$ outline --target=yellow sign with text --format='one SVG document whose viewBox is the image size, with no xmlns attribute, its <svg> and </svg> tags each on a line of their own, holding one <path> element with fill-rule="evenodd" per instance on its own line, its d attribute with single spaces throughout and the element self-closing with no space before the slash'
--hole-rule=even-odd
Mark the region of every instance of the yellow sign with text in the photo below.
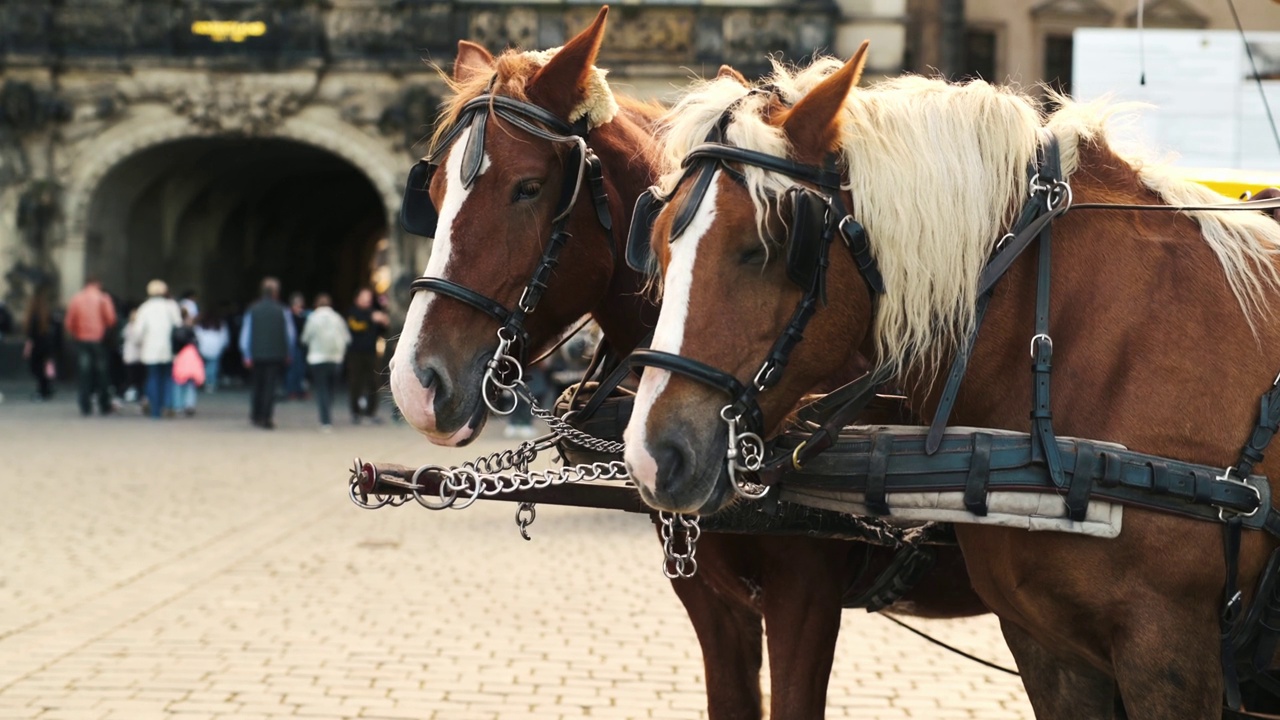
<svg viewBox="0 0 1280 720">
<path fill-rule="evenodd" d="M 267 33 L 267 25 L 261 21 L 244 22 L 240 21 L 215 21 L 208 20 L 192 22 L 191 32 L 196 35 L 206 36 L 215 42 L 223 42 L 228 41 L 239 43 L 250 37 L 261 37 Z"/>
</svg>

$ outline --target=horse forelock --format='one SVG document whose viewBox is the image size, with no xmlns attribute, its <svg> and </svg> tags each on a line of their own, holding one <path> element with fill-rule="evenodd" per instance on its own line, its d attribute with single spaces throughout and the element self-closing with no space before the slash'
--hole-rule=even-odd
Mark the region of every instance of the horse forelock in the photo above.
<svg viewBox="0 0 1280 720">
<path fill-rule="evenodd" d="M 428 157 L 440 149 L 439 145 L 457 125 L 461 118 L 462 109 L 468 102 L 489 92 L 522 101 L 529 102 L 528 85 L 534 76 L 561 48 L 539 51 L 508 50 L 496 56 L 492 75 L 480 74 L 461 82 L 442 70 L 441 75 L 453 93 L 444 100 L 428 148 Z M 583 100 L 571 111 L 567 120 L 572 123 L 586 116 L 589 130 L 611 122 L 619 111 L 619 105 L 606 80 L 607 71 L 592 66 Z"/>
</svg>

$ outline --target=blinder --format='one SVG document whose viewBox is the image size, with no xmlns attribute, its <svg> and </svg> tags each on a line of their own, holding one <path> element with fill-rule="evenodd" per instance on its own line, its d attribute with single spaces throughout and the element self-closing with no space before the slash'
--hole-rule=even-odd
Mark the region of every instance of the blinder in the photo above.
<svg viewBox="0 0 1280 720">
<path fill-rule="evenodd" d="M 434 238 L 438 230 L 439 214 L 430 195 L 430 184 L 443 156 L 465 128 L 472 128 L 460 161 L 461 180 L 465 188 L 470 188 L 479 177 L 483 164 L 487 125 L 490 115 L 494 115 L 537 137 L 554 142 L 571 143 L 561 198 L 553 222 L 562 222 L 573 208 L 584 182 L 589 187 L 598 221 L 605 230 L 612 231 L 612 223 L 604 181 L 602 164 L 586 144 L 587 129 L 582 121 L 571 126 L 539 107 L 502 96 L 483 95 L 470 101 L 462 108 L 456 125 L 440 142 L 435 153 L 417 162 L 410 170 L 400 213 L 402 226 L 408 233 Z M 611 253 L 615 246 L 609 242 Z"/>
<path fill-rule="evenodd" d="M 427 159 L 418 161 L 410 170 L 403 198 L 400 216 L 401 226 L 409 233 L 426 237 L 435 237 L 439 216 L 429 192 L 431 182 L 437 166 Z"/>
<path fill-rule="evenodd" d="M 803 290 L 810 290 L 824 277 L 828 259 L 827 249 L 832 237 L 830 206 L 826 199 L 812 191 L 798 186 L 794 186 L 787 191 L 786 197 L 790 206 L 791 221 L 786 251 L 786 269 L 788 277 Z M 819 288 L 819 295 L 825 304 L 825 288 Z"/>
</svg>

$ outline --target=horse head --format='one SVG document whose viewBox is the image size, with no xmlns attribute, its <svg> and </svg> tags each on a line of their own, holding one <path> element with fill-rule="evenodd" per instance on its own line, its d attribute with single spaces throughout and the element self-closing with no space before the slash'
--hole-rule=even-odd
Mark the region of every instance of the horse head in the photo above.
<svg viewBox="0 0 1280 720">
<path fill-rule="evenodd" d="M 625 437 L 627 465 L 647 503 L 669 511 L 710 513 L 726 505 L 734 497 L 725 462 L 731 432 L 775 433 L 802 396 L 855 361 L 871 326 L 871 300 L 856 255 L 839 247 L 861 239 L 845 237 L 854 229 L 844 221 L 852 200 L 841 189 L 841 163 L 834 161 L 845 99 L 858 80 L 865 62 L 866 42 L 847 64 L 828 62 L 787 78 L 786 85 L 750 86 L 729 70 L 676 104 L 665 140 L 671 152 L 688 155 L 664 180 L 665 197 L 652 197 L 651 250 L 662 271 L 664 301 L 646 366 Z M 644 222 L 638 209 L 633 224 Z"/>
<path fill-rule="evenodd" d="M 635 125 L 620 115 L 618 105 L 595 62 L 603 37 L 608 10 L 603 8 L 592 24 L 559 49 L 542 52 L 507 51 L 496 57 L 478 45 L 462 40 L 450 84 L 455 93 L 447 100 L 428 156 L 411 175 L 404 213 L 412 231 L 435 236 L 424 277 L 417 280 L 402 336 L 391 365 L 391 386 L 397 404 L 407 421 L 436 444 L 461 445 L 474 438 L 489 416 L 483 380 L 502 335 L 509 343 L 503 346 L 512 357 L 529 356 L 551 343 L 580 317 L 599 308 L 610 292 L 619 292 L 619 275 L 626 272 L 611 225 L 627 215 L 617 178 L 604 172 L 592 146 L 615 125 Z"/>
</svg>

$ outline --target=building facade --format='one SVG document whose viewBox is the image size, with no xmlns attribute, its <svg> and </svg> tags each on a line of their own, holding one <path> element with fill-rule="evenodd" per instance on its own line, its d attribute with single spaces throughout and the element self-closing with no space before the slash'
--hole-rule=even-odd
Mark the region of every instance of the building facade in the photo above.
<svg viewBox="0 0 1280 720">
<path fill-rule="evenodd" d="M 404 305 L 406 281 L 425 266 L 430 241 L 403 233 L 397 221 L 402 184 L 426 137 L 445 87 L 433 64 L 448 68 L 460 37 L 479 41 L 491 49 L 556 47 L 591 20 L 598 5 L 554 3 L 529 5 L 405 0 L 6 0 L 0 9 L 0 295 L 19 311 L 35 285 L 51 282 L 64 300 L 91 274 L 123 298 L 140 299 L 148 278 L 163 277 L 174 291 L 195 290 L 208 306 L 249 300 L 260 276 L 278 275 L 287 291 L 332 292 L 340 305 L 371 280 L 389 289 L 393 304 Z M 625 93 L 659 97 L 726 62 L 749 73 L 765 70 L 770 54 L 797 61 L 818 49 L 849 53 L 864 36 L 876 41 L 872 64 L 883 73 L 900 69 L 905 38 L 905 3 L 860 0 L 738 1 L 674 4 L 625 4 L 614 8 L 601 64 Z"/>
<path fill-rule="evenodd" d="M 1030 89 L 1042 82 L 1070 94 L 1073 57 L 1072 34 L 1076 28 L 1093 27 L 1136 28 L 1138 21 L 1137 0 L 963 0 L 965 23 L 962 66 L 956 74 L 1001 83 L 1015 83 Z M 1235 29 L 1229 6 L 1222 0 L 1146 0 L 1143 4 L 1144 28 L 1212 29 Z M 940 66 L 941 4 L 956 0 L 909 0 L 909 24 L 905 67 L 927 75 Z M 1242 25 L 1248 31 L 1280 31 L 1280 5 L 1274 0 L 1235 0 Z"/>
</svg>

